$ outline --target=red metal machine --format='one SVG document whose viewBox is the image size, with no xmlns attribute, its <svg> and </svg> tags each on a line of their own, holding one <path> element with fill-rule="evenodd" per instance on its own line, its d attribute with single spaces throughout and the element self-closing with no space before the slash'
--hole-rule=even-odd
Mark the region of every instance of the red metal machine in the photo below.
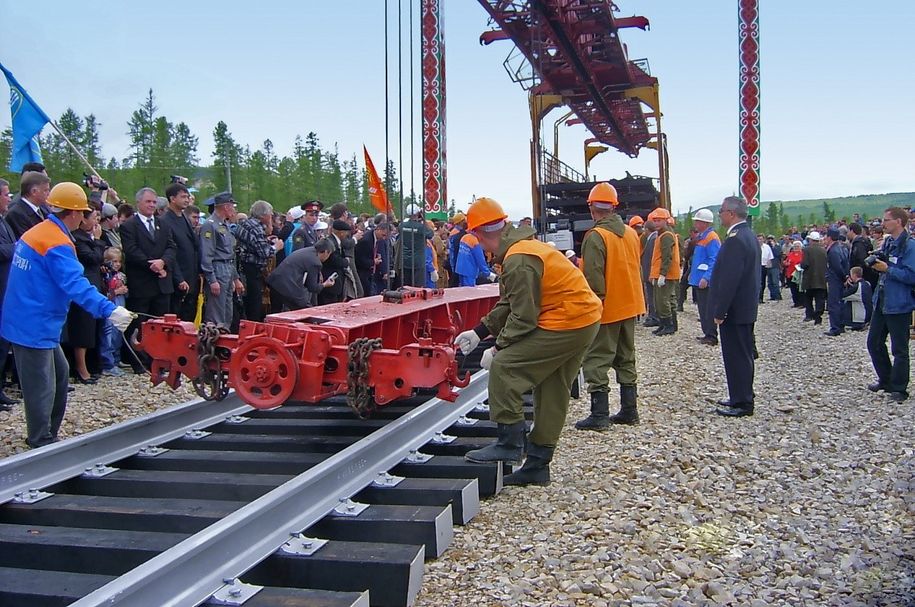
<svg viewBox="0 0 915 607">
<path fill-rule="evenodd" d="M 346 392 L 350 404 L 361 415 L 367 415 L 378 405 L 412 395 L 417 388 L 436 388 L 438 397 L 452 401 L 457 395 L 455 387 L 467 386 L 468 376 L 461 377 L 452 343 L 457 333 L 472 328 L 492 309 L 499 297 L 496 284 L 443 290 L 407 289 L 341 303 L 270 315 L 264 323 L 241 321 L 238 335 L 231 335 L 206 324 L 198 331 L 192 323 L 179 321 L 173 314 L 144 323 L 140 347 L 153 358 L 151 370 L 153 384 L 164 382 L 176 389 L 183 375 L 192 379 L 199 394 L 208 399 L 224 398 L 230 387 L 247 403 L 257 408 L 272 408 L 291 400 L 313 403 Z"/>
</svg>

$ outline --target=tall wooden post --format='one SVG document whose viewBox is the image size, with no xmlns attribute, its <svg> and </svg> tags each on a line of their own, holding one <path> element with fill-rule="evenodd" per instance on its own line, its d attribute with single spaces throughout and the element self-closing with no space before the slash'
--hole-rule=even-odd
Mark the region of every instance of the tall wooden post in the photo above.
<svg viewBox="0 0 915 607">
<path fill-rule="evenodd" d="M 448 207 L 447 191 L 446 131 L 445 66 L 444 28 L 442 17 L 442 0 L 421 0 L 421 62 L 422 84 L 422 133 L 423 189 L 424 209 L 429 217 L 442 218 L 446 216 Z"/>
<path fill-rule="evenodd" d="M 739 36 L 740 71 L 739 77 L 740 87 L 740 111 L 739 115 L 740 133 L 739 157 L 740 191 L 748 206 L 749 214 L 757 217 L 760 213 L 760 61 L 759 44 L 759 0 L 738 0 L 739 8 L 738 16 Z"/>
</svg>

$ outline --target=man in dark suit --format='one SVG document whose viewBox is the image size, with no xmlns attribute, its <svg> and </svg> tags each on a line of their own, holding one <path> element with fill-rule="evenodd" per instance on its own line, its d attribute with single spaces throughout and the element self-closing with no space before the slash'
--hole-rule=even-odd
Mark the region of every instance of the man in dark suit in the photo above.
<svg viewBox="0 0 915 607">
<path fill-rule="evenodd" d="M 389 258 L 389 249 L 387 241 L 389 232 L 388 224 L 381 223 L 365 233 L 355 246 L 355 261 L 359 277 L 365 296 L 382 294 L 385 285 L 390 263 Z"/>
<path fill-rule="evenodd" d="M 827 306 L 830 325 L 830 329 L 826 332 L 827 336 L 834 337 L 840 335 L 844 332 L 844 327 L 842 315 L 843 311 L 843 291 L 850 272 L 849 259 L 849 251 L 840 240 L 840 232 L 837 228 L 831 227 L 826 231 L 827 272 L 826 277 L 828 302 Z"/>
<path fill-rule="evenodd" d="M 727 236 L 718 254 L 711 278 L 709 297 L 709 307 L 715 322 L 720 327 L 720 340 L 729 394 L 728 402 L 722 401 L 716 412 L 721 415 L 735 417 L 752 415 L 754 407 L 754 341 L 753 328 L 757 318 L 759 286 L 758 282 L 761 252 L 755 235 L 746 221 L 748 215 L 746 201 L 736 197 L 727 197 L 722 202 L 719 213 L 722 225 L 728 229 Z"/>
<path fill-rule="evenodd" d="M 166 226 L 170 231 L 176 247 L 176 263 L 172 268 L 172 283 L 174 288 L 169 309 L 184 321 L 192 322 L 196 315 L 197 301 L 200 287 L 199 240 L 184 212 L 190 203 L 190 196 L 187 187 L 180 183 L 173 183 L 167 187 L 165 192 L 168 203 L 167 209 L 159 219 L 161 225 Z"/>
<path fill-rule="evenodd" d="M 331 235 L 327 238 L 333 248 L 331 254 L 323 263 L 323 279 L 328 280 L 335 274 L 335 283 L 324 289 L 318 294 L 318 301 L 319 305 L 342 302 L 344 298 L 344 288 L 346 281 L 346 272 L 349 268 L 349 262 L 343 252 L 343 240 L 349 237 L 351 228 L 345 220 L 339 219 L 333 221 Z"/>
<path fill-rule="evenodd" d="M 23 173 L 20 183 L 20 196 L 10 206 L 6 216 L 6 221 L 12 230 L 17 240 L 27 231 L 45 219 L 47 215 L 46 210 L 46 204 L 50 189 L 50 180 L 46 174 L 35 171 L 28 171 Z"/>
<path fill-rule="evenodd" d="M 176 265 L 176 246 L 170 228 L 155 217 L 157 198 L 156 191 L 149 187 L 140 189 L 136 196 L 137 213 L 120 226 L 128 285 L 127 310 L 142 314 L 144 318 L 137 318 L 124 334 L 129 343 L 132 336 L 146 317 L 163 315 L 169 312 L 170 297 L 174 291 L 173 272 Z M 142 372 L 135 363 L 134 370 Z"/>
</svg>

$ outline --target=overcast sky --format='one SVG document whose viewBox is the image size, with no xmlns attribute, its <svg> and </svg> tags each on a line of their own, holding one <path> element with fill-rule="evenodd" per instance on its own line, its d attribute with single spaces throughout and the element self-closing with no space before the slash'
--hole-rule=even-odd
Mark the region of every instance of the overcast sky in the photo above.
<svg viewBox="0 0 915 607">
<path fill-rule="evenodd" d="M 316 131 L 325 147 L 338 143 L 342 156 L 360 152 L 364 142 L 380 167 L 384 157 L 384 3 L 380 0 L 234 3 L 213 1 L 136 3 L 63 1 L 35 3 L 0 0 L 5 32 L 0 37 L 0 59 L 52 118 L 70 106 L 82 115 L 94 112 L 101 122 L 103 153 L 121 158 L 127 155 L 126 120 L 152 87 L 161 112 L 174 122 L 185 121 L 200 138 L 199 154 L 206 162 L 212 151 L 212 132 L 217 120 L 225 120 L 238 142 L 256 147 L 270 137 L 280 154 L 290 153 L 295 135 Z M 901 1 L 866 3 L 838 0 L 762 1 L 762 198 L 767 200 L 915 190 L 911 146 L 915 138 L 915 88 L 912 73 L 914 3 Z M 736 1 L 617 0 L 621 17 L 641 13 L 651 21 L 651 31 L 627 30 L 622 34 L 632 59 L 646 57 L 660 83 L 664 125 L 669 140 L 672 202 L 680 210 L 716 202 L 737 189 L 737 65 Z M 508 78 L 501 63 L 511 48 L 507 41 L 480 47 L 477 36 L 488 28 L 486 12 L 473 0 L 444 0 L 448 90 L 448 195 L 462 207 L 475 195 L 493 196 L 518 217 L 530 213 L 529 123 L 525 92 Z M 637 160 L 612 151 L 598 157 L 591 166 L 599 177 L 657 173 L 656 153 L 646 149 Z M 391 0 L 391 110 L 390 155 L 399 163 L 397 128 L 396 1 Z M 581 144 L 587 134 L 582 127 L 562 127 L 560 138 L 562 159 L 581 170 Z M 403 161 L 408 190 L 410 181 L 409 81 L 405 78 Z M 420 157 L 418 112 L 412 151 Z M 548 132 L 562 112 L 554 111 L 546 121 Z M 0 112 L 0 128 L 9 125 L 9 112 Z M 421 188 L 420 163 L 416 161 L 415 187 Z M 405 47 L 410 32 L 404 24 Z"/>
</svg>

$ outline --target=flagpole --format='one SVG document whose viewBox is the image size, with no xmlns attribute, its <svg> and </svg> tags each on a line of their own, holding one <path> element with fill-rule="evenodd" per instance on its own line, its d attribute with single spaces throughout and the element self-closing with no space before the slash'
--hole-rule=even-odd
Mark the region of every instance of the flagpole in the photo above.
<svg viewBox="0 0 915 607">
<path fill-rule="evenodd" d="M 88 160 L 64 133 L 54 121 L 49 121 L 49 123 L 83 162 L 90 170 L 93 174 L 101 180 L 102 178 L 96 170 L 90 163 Z"/>
</svg>

